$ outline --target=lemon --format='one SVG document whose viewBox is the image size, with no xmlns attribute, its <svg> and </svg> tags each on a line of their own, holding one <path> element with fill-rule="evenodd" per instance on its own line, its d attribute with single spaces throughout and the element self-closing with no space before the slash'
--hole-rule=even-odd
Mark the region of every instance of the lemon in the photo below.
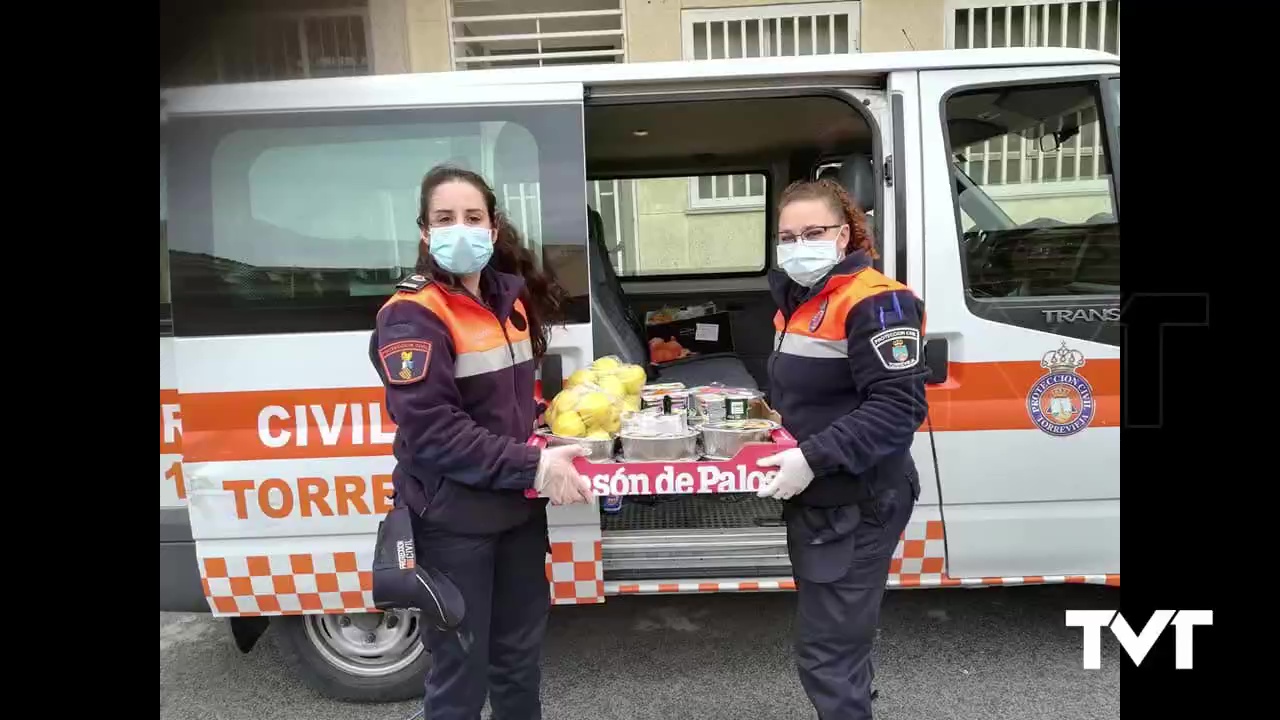
<svg viewBox="0 0 1280 720">
<path fill-rule="evenodd" d="M 608 440 L 612 438 L 609 432 L 602 430 L 596 430 L 589 433 L 585 438 L 589 440 Z"/>
<path fill-rule="evenodd" d="M 622 366 L 618 359 L 612 356 L 607 356 L 598 359 L 594 362 L 592 368 L 596 371 L 602 373 L 611 373 L 616 371 Z"/>
<path fill-rule="evenodd" d="M 616 376 L 622 383 L 628 395 L 638 395 L 641 391 L 647 379 L 645 369 L 637 365 L 627 365 L 620 368 Z"/>
<path fill-rule="evenodd" d="M 582 418 L 578 413 L 571 411 L 567 411 L 559 414 L 551 425 L 552 432 L 563 437 L 582 437 L 587 433 L 587 429 Z"/>
<path fill-rule="evenodd" d="M 627 392 L 622 381 L 615 376 L 606 376 L 599 379 L 598 383 L 601 390 L 607 395 L 619 400 L 627 395 Z"/>
<path fill-rule="evenodd" d="M 556 419 L 558 414 L 554 406 L 554 403 L 548 405 L 544 412 L 543 417 L 544 422 L 548 425 L 553 425 Z"/>
<path fill-rule="evenodd" d="M 552 402 L 552 406 L 557 413 L 573 409 L 574 407 L 581 398 L 581 393 L 573 389 L 567 389 L 558 394 Z"/>
<path fill-rule="evenodd" d="M 592 392 L 582 397 L 575 407 L 576 413 L 590 429 L 600 429 L 611 419 L 612 405 L 607 395 L 602 392 Z"/>
<path fill-rule="evenodd" d="M 618 433 L 621 428 L 621 412 L 618 406 L 612 406 L 605 429 L 610 433 Z"/>
<path fill-rule="evenodd" d="M 571 374 L 565 383 L 565 388 L 573 388 L 580 385 L 587 384 L 594 384 L 596 381 L 595 373 L 588 369 L 580 369 Z"/>
<path fill-rule="evenodd" d="M 641 397 L 637 394 L 629 394 L 622 400 L 622 409 L 637 412 L 641 409 Z"/>
</svg>

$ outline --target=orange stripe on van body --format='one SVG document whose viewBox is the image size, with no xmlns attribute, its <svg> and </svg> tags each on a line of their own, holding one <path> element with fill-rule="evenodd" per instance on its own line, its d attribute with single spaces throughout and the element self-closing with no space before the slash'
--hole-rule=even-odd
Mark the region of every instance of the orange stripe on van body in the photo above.
<svg viewBox="0 0 1280 720">
<path fill-rule="evenodd" d="M 316 389 L 182 394 L 184 429 L 184 461 L 188 463 L 254 460 L 381 456 L 392 453 L 390 437 L 394 435 L 395 425 L 387 415 L 383 387 Z M 277 438 L 288 431 L 288 439 L 282 447 L 270 447 L 260 435 L 260 417 L 268 434 Z M 299 407 L 305 424 L 305 445 L 298 429 Z M 269 407 L 278 411 L 269 417 L 263 414 Z M 325 429 L 321 419 L 331 427 Z"/>
<path fill-rule="evenodd" d="M 181 423 L 181 414 L 178 391 L 173 389 L 160 389 L 160 454 L 182 454 L 182 433 L 178 427 Z"/>
<path fill-rule="evenodd" d="M 1027 395 L 1038 380 L 1048 372 L 1038 361 L 1003 361 L 999 362 L 950 363 L 950 375 L 944 384 L 926 386 L 933 431 L 1015 430 L 1037 429 L 1027 409 Z M 1088 381 L 1093 390 L 1094 415 L 1089 428 L 1118 427 L 1120 422 L 1120 359 L 1090 359 L 1076 372 Z"/>
<path fill-rule="evenodd" d="M 946 383 L 926 386 L 932 430 L 942 432 L 993 430 L 1038 430 L 1027 409 L 1027 397 L 1034 385 L 1048 372 L 1037 360 L 963 363 L 952 362 Z M 774 330 L 824 340 L 845 340 L 847 315 L 861 300 L 886 292 L 910 288 L 872 269 L 867 268 L 853 274 L 833 276 L 822 291 L 801 305 L 786 323 L 780 310 L 774 316 Z M 1077 372 L 1092 386 L 1095 406 L 1090 428 L 1118 427 L 1120 422 L 1120 361 L 1116 359 L 1089 359 Z M 809 328 L 817 320 L 815 331 Z"/>
<path fill-rule="evenodd" d="M 387 438 L 395 433 L 395 425 L 386 413 L 383 388 L 313 389 L 182 394 L 183 444 L 186 463 L 277 459 L 384 456 L 392 453 L 388 442 L 372 442 L 375 430 Z M 1045 372 L 1038 361 L 951 363 L 951 375 L 944 384 L 927 387 L 934 431 L 1036 430 L 1026 408 L 1026 394 Z M 1116 359 L 1092 359 L 1077 371 L 1092 385 L 1096 406 L 1091 428 L 1119 426 L 1120 418 L 1120 361 Z M 259 435 L 259 417 L 264 409 L 272 406 L 287 410 L 289 419 L 272 418 L 266 421 L 272 434 L 287 430 L 293 434 L 288 443 L 278 449 L 265 446 Z M 326 444 L 314 408 L 318 408 L 329 423 L 334 423 L 338 405 L 346 407 L 335 445 Z M 298 445 L 296 408 L 302 406 L 306 412 L 307 445 Z M 353 409 L 359 412 L 361 420 L 358 438 L 352 422 Z M 374 424 L 369 413 L 376 408 L 379 419 Z"/>
<path fill-rule="evenodd" d="M 181 398 L 184 424 L 184 458 L 187 463 L 290 459 L 390 456 L 396 426 L 387 413 L 385 390 L 381 387 L 313 389 L 182 394 Z M 433 284 L 416 293 L 397 292 L 384 304 L 384 308 L 398 302 L 415 302 L 435 315 L 450 331 L 456 355 L 490 351 L 530 339 L 528 323 L 523 331 L 507 320 L 505 337 L 493 313 L 469 295 Z M 280 448 L 265 443 L 263 435 L 279 438 L 289 435 Z M 517 298 L 512 311 L 525 315 L 523 305 Z M 268 408 L 275 409 L 274 414 L 263 414 Z M 299 429 L 299 417 L 306 431 Z"/>
</svg>

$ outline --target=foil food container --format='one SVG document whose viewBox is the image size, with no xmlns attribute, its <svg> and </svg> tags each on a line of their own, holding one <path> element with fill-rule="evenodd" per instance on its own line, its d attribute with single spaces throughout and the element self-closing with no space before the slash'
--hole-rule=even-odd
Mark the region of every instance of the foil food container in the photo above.
<svg viewBox="0 0 1280 720">
<path fill-rule="evenodd" d="M 577 444 L 583 446 L 587 451 L 586 458 L 592 462 L 613 462 L 615 458 L 616 438 L 594 440 L 585 438 L 559 436 L 551 433 L 543 433 L 549 447 L 571 444 Z"/>
<path fill-rule="evenodd" d="M 651 408 L 633 412 L 628 411 L 623 414 L 621 421 L 621 430 L 623 435 L 645 437 L 663 435 L 683 435 L 689 431 L 687 420 L 685 414 L 665 415 L 656 409 Z"/>
<path fill-rule="evenodd" d="M 651 435 L 633 435 L 625 433 L 621 435 L 622 456 L 625 461 L 636 462 L 691 461 L 698 460 L 698 444 L 699 432 L 687 431 L 683 433 Z"/>
<path fill-rule="evenodd" d="M 706 423 L 700 427 L 704 455 L 709 459 L 718 460 L 727 460 L 733 457 L 748 443 L 770 441 L 772 431 L 778 428 L 778 424 L 768 420 L 748 419 Z"/>
</svg>

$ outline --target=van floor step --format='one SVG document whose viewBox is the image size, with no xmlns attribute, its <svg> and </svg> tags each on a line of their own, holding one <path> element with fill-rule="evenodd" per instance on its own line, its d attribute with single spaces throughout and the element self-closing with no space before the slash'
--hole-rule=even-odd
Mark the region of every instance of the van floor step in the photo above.
<svg viewBox="0 0 1280 720">
<path fill-rule="evenodd" d="M 760 527 L 777 527 L 781 525 L 782 502 L 768 498 L 760 498 L 752 494 L 736 494 L 641 496 L 627 496 L 623 498 L 621 511 L 615 514 L 601 513 L 601 528 L 603 532 L 646 530 L 725 529 Z"/>
</svg>

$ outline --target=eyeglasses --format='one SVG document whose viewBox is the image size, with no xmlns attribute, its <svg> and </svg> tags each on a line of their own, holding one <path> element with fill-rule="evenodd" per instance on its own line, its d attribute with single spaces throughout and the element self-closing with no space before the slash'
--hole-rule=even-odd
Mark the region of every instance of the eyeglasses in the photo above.
<svg viewBox="0 0 1280 720">
<path fill-rule="evenodd" d="M 425 219 L 421 216 L 418 216 L 415 221 L 418 227 L 422 230 L 429 230 L 429 225 Z M 447 223 L 441 223 L 444 224 L 452 224 L 452 221 Z M 466 223 L 469 224 L 478 224 L 473 222 L 474 223 Z"/>
<path fill-rule="evenodd" d="M 810 226 L 805 228 L 800 234 L 798 238 L 805 241 L 812 241 L 820 239 L 828 231 L 833 229 L 842 227 L 843 223 L 821 226 Z M 775 238 L 778 244 L 789 244 L 797 241 L 797 236 L 791 233 L 778 233 Z"/>
</svg>

